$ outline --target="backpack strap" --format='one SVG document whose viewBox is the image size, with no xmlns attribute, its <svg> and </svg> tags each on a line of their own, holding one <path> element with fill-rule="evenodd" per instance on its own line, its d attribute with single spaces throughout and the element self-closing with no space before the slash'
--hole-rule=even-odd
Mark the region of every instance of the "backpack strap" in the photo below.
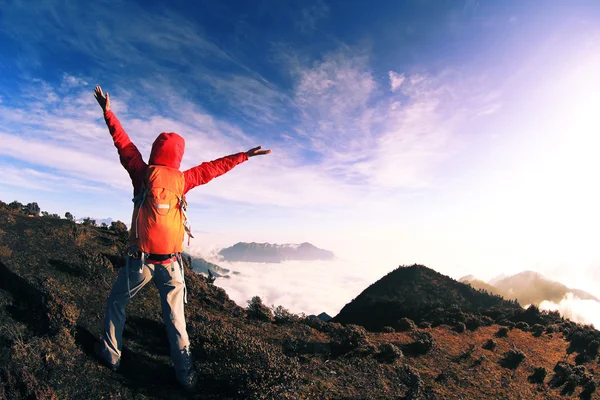
<svg viewBox="0 0 600 400">
<path fill-rule="evenodd" d="M 146 199 L 149 189 L 146 184 L 146 181 L 148 177 L 148 173 L 143 183 L 142 189 L 132 200 L 132 201 L 137 209 L 137 214 L 135 220 L 135 229 L 136 239 L 139 238 L 138 226 L 138 222 L 141 210 L 142 207 Z"/>
<path fill-rule="evenodd" d="M 184 222 L 183 223 L 185 231 L 188 235 L 188 247 L 190 244 L 190 239 L 194 237 L 192 233 L 192 228 L 187 215 L 186 211 L 187 207 L 187 203 L 184 196 L 183 195 L 180 199 L 179 197 L 180 208 L 182 212 L 184 218 Z"/>
</svg>

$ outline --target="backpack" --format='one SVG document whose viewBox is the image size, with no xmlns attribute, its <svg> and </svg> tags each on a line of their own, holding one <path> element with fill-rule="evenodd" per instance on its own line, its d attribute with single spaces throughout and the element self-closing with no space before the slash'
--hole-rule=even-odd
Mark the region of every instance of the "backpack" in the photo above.
<svg viewBox="0 0 600 400">
<path fill-rule="evenodd" d="M 182 252 L 183 246 L 184 232 L 187 232 L 189 237 L 193 237 L 190 226 L 187 220 L 186 211 L 187 204 L 184 195 L 185 181 L 183 173 L 177 169 L 164 166 L 149 165 L 142 191 L 133 199 L 138 214 L 134 216 L 132 229 L 135 233 L 135 241 L 141 251 L 148 254 L 172 254 Z"/>
</svg>

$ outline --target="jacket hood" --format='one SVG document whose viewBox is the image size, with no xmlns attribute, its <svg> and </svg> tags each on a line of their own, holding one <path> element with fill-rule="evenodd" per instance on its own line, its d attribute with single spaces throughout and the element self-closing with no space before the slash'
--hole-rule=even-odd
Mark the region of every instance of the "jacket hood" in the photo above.
<svg viewBox="0 0 600 400">
<path fill-rule="evenodd" d="M 155 140 L 153 144 L 149 160 L 149 165 L 160 165 L 169 167 L 179 169 L 183 157 L 185 146 L 185 142 L 183 138 L 176 133 L 167 133 L 163 132 Z"/>
</svg>

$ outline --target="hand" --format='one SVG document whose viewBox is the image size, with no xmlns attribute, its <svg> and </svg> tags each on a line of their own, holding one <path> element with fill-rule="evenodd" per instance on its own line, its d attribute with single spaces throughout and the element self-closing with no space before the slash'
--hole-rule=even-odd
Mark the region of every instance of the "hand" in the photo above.
<svg viewBox="0 0 600 400">
<path fill-rule="evenodd" d="M 102 108 L 104 112 L 105 112 L 110 110 L 110 100 L 108 92 L 104 95 L 100 86 L 96 86 L 94 96 L 99 104 Z"/>
<path fill-rule="evenodd" d="M 262 146 L 258 146 L 247 151 L 246 153 L 248 156 L 249 157 L 260 155 L 265 155 L 271 153 L 271 150 L 261 150 Z"/>
</svg>

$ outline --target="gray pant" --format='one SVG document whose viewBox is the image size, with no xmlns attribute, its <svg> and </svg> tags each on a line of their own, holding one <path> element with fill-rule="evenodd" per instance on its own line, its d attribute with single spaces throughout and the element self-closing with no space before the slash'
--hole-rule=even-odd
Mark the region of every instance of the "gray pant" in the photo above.
<svg viewBox="0 0 600 400">
<path fill-rule="evenodd" d="M 114 284 L 108 299 L 105 318 L 103 340 L 105 354 L 111 363 L 118 365 L 121 358 L 122 338 L 126 317 L 125 310 L 130 301 L 144 286 L 154 278 L 154 282 L 160 294 L 163 320 L 166 327 L 171 351 L 171 356 L 178 379 L 185 380 L 191 370 L 191 359 L 189 349 L 189 340 L 186 330 L 186 325 L 184 313 L 184 296 L 185 286 L 183 276 L 183 269 L 177 261 L 164 265 L 145 262 L 140 269 L 141 260 L 128 257 L 128 267 L 122 268 Z"/>
</svg>

